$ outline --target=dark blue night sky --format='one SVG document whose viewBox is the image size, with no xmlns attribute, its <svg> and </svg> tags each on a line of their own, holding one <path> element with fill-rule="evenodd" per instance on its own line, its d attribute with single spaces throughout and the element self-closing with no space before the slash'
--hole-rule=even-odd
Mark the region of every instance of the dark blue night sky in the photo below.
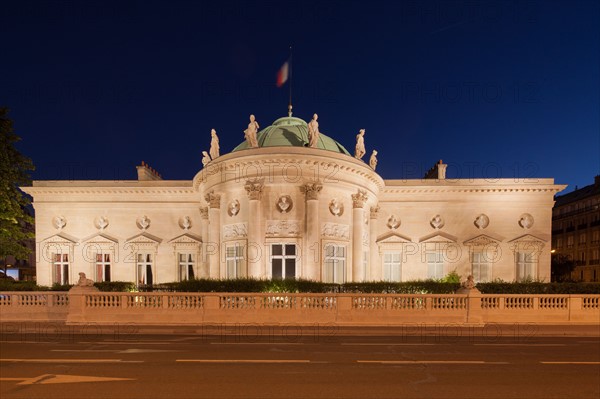
<svg viewBox="0 0 600 399">
<path fill-rule="evenodd" d="M 191 179 L 201 167 L 201 151 L 209 148 L 211 127 L 219 133 L 222 154 L 228 152 L 242 141 L 250 112 L 255 114 L 262 128 L 287 112 L 288 87 L 276 88 L 276 73 L 288 56 L 288 45 L 293 44 L 294 115 L 309 121 L 313 113 L 319 113 L 320 130 L 352 150 L 358 129 L 366 128 L 367 158 L 373 148 L 379 151 L 378 172 L 385 178 L 419 178 L 440 158 L 449 164 L 448 177 L 554 177 L 557 183 L 569 184 L 568 191 L 591 183 L 600 170 L 600 4 L 596 1 L 381 1 L 278 1 L 263 2 L 127 1 L 110 2 L 74 1 L 4 1 L 0 15 L 0 33 L 3 38 L 0 67 L 0 104 L 10 107 L 16 130 L 23 139 L 18 148 L 37 164 L 33 179 L 135 179 L 135 167 L 144 159 L 167 179 Z"/>
</svg>

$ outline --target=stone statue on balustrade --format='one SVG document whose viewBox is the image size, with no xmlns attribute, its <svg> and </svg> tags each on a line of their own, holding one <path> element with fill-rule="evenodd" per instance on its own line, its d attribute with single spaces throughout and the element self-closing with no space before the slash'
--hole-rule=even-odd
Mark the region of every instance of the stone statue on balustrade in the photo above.
<svg viewBox="0 0 600 399">
<path fill-rule="evenodd" d="M 219 140 L 216 132 L 215 129 L 211 129 L 211 137 L 210 156 L 212 160 L 213 160 L 220 156 L 220 151 Z"/>
<path fill-rule="evenodd" d="M 255 119 L 255 115 L 250 115 L 250 124 L 249 122 L 248 127 L 244 132 L 244 136 L 248 144 L 248 148 L 258 148 L 258 142 L 257 137 L 259 126 L 258 122 Z"/>
<path fill-rule="evenodd" d="M 365 129 L 360 129 L 359 134 L 357 134 L 356 139 L 355 154 L 355 158 L 360 159 L 364 156 L 366 152 L 364 143 L 364 139 Z"/>
<path fill-rule="evenodd" d="M 308 137 L 309 141 L 308 143 L 308 147 L 315 148 L 317 147 L 317 143 L 318 143 L 320 133 L 319 130 L 319 125 L 317 121 L 318 117 L 319 116 L 315 113 L 312 120 L 308 123 Z"/>
</svg>

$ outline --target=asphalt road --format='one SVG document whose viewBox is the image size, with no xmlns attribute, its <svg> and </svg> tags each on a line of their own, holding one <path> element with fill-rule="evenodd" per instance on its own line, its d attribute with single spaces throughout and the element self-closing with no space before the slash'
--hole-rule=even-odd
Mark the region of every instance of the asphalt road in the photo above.
<svg viewBox="0 0 600 399">
<path fill-rule="evenodd" d="M 0 395 L 1 399 L 20 398 L 360 398 L 600 398 L 600 339 L 592 336 L 551 337 L 538 334 L 469 334 L 440 330 L 436 333 L 390 333 L 361 335 L 359 330 L 347 335 L 328 329 L 305 331 L 293 329 L 281 334 L 252 327 L 235 334 L 216 334 L 215 330 L 189 331 L 177 334 L 128 334 L 125 329 L 116 334 L 74 333 L 2 334 L 0 342 Z"/>
</svg>

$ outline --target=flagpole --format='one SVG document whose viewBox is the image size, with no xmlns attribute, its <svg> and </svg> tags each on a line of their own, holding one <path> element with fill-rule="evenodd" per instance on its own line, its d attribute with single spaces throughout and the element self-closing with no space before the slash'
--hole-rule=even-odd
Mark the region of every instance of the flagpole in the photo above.
<svg viewBox="0 0 600 399">
<path fill-rule="evenodd" d="M 289 66 L 289 81 L 290 79 L 289 86 L 289 95 L 288 116 L 292 118 L 292 47 L 290 44 L 289 51 L 290 49 Z"/>
</svg>

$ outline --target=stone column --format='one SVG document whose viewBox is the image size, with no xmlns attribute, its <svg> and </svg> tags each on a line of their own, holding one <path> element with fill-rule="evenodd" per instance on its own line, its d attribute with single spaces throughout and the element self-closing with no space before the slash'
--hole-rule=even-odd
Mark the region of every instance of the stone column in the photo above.
<svg viewBox="0 0 600 399">
<path fill-rule="evenodd" d="M 303 255 L 303 275 L 299 277 L 317 281 L 322 281 L 321 274 L 321 269 L 320 265 L 321 253 L 319 229 L 319 223 L 318 194 L 322 189 L 322 185 L 318 182 L 304 184 L 300 189 L 305 195 L 306 200 L 305 209 L 305 229 Z"/>
<path fill-rule="evenodd" d="M 248 224 L 247 243 L 247 251 L 246 251 L 248 270 L 248 277 L 252 277 L 260 279 L 266 276 L 264 267 L 266 254 L 263 243 L 264 239 L 261 233 L 261 227 L 263 223 L 261 216 L 261 195 L 264 188 L 264 178 L 259 179 L 248 180 L 245 185 L 249 200 Z"/>
<path fill-rule="evenodd" d="M 360 190 L 360 188 L 356 194 L 352 194 L 353 208 L 352 235 L 352 272 L 351 281 L 358 282 L 363 281 L 364 272 L 363 267 L 363 242 L 364 220 L 364 204 L 368 198 L 365 190 Z"/>
<path fill-rule="evenodd" d="M 209 264 L 209 277 L 213 279 L 221 278 L 220 269 L 220 239 L 221 235 L 220 216 L 220 204 L 221 196 L 211 191 L 204 196 L 209 205 L 208 218 L 209 225 L 208 228 L 208 241 L 206 244 L 206 248 Z"/>
<path fill-rule="evenodd" d="M 373 281 L 380 281 L 382 278 L 382 268 L 380 263 L 380 259 L 379 250 L 376 243 L 377 237 L 377 232 L 376 228 L 379 211 L 379 206 L 375 206 L 370 208 L 370 232 L 369 236 L 370 254 L 370 260 L 369 264 L 370 272 L 370 279 Z"/>
<path fill-rule="evenodd" d="M 207 253 L 207 248 L 209 225 L 209 207 L 200 207 L 201 221 L 201 237 L 202 241 L 201 250 L 201 259 L 199 260 L 200 270 L 200 278 L 208 278 L 210 274 L 209 271 L 209 263 Z"/>
</svg>

